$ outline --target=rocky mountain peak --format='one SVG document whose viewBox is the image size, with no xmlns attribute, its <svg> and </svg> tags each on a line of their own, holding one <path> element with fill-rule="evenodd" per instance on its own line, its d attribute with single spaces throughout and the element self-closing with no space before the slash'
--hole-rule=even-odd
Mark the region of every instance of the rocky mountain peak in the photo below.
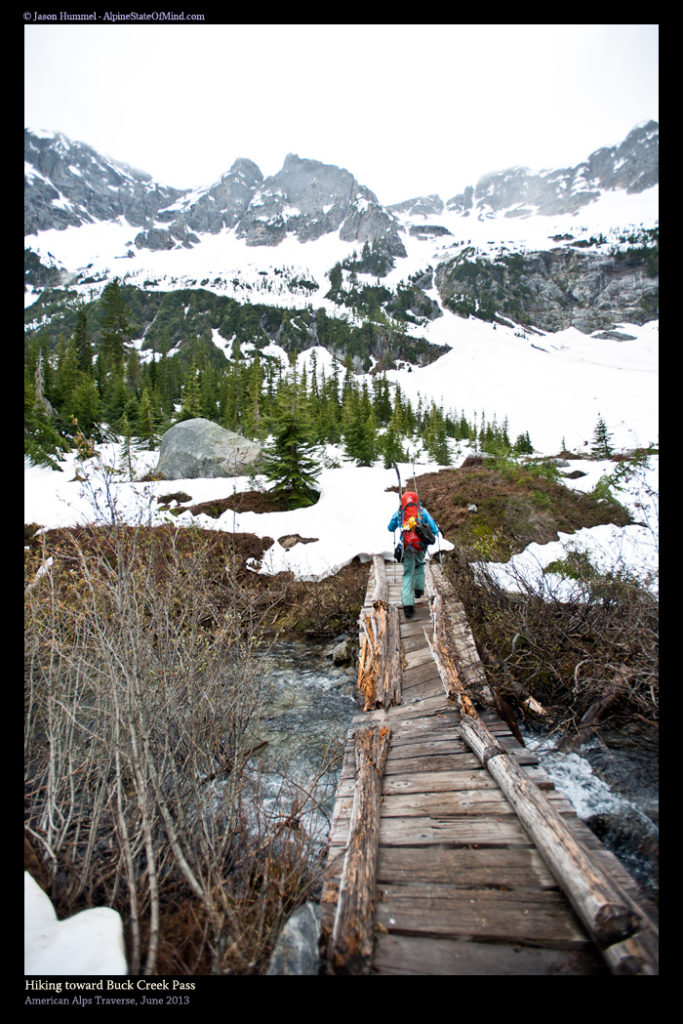
<svg viewBox="0 0 683 1024">
<path fill-rule="evenodd" d="M 606 190 L 619 189 L 638 193 L 658 182 L 658 123 L 650 120 L 635 127 L 620 145 L 598 149 L 576 167 L 534 171 L 526 167 L 512 167 L 486 175 L 446 201 L 432 193 L 384 208 L 373 192 L 345 168 L 288 153 L 279 172 L 265 178 L 255 162 L 242 156 L 210 187 L 183 191 L 156 183 L 150 175 L 103 156 L 85 143 L 73 142 L 61 133 L 25 131 L 25 230 L 28 235 L 50 228 L 58 229 L 122 217 L 140 229 L 135 239 L 136 248 L 167 249 L 196 246 L 203 235 L 231 229 L 250 246 L 276 246 L 290 235 L 305 243 L 334 232 L 344 242 L 377 244 L 390 257 L 406 255 L 401 235 L 407 232 L 425 239 L 449 232 L 438 221 L 447 212 L 481 219 L 492 216 L 518 217 L 576 213 Z"/>
<path fill-rule="evenodd" d="M 618 146 L 606 147 L 596 151 L 586 160 L 587 175 L 603 189 L 623 188 L 628 192 L 640 192 L 658 183 L 659 155 L 659 127 L 657 122 L 649 121 L 636 126 Z"/>
<path fill-rule="evenodd" d="M 247 158 L 238 158 L 233 163 L 227 174 L 235 178 L 242 177 L 246 182 L 258 185 L 263 181 L 263 175 L 258 166 L 255 162 Z"/>
<path fill-rule="evenodd" d="M 382 207 L 372 191 L 359 183 L 349 171 L 334 165 L 289 153 L 280 171 L 265 180 L 255 195 L 236 229 L 238 236 L 243 237 L 248 245 L 278 245 L 287 234 L 294 234 L 302 242 L 315 240 L 325 234 L 337 232 L 343 241 L 381 241 L 393 255 L 406 255 L 398 233 L 398 224 L 389 212 Z"/>
<path fill-rule="evenodd" d="M 511 167 L 482 175 L 474 188 L 469 187 L 446 202 L 447 209 L 457 212 L 484 216 L 488 213 L 502 213 L 506 216 L 553 215 L 578 212 L 582 207 L 598 198 L 602 191 L 621 189 L 631 193 L 642 191 L 658 184 L 659 150 L 658 122 L 650 121 L 635 127 L 620 145 L 597 149 L 584 161 L 574 167 L 535 171 L 523 166 Z"/>
<path fill-rule="evenodd" d="M 25 232 L 30 234 L 49 228 L 64 228 L 123 216 L 134 226 L 146 224 L 158 211 L 182 195 L 182 191 L 155 183 L 149 174 L 133 169 L 128 165 L 103 156 L 86 143 L 70 141 L 63 133 L 26 131 L 24 135 L 25 159 Z"/>
</svg>

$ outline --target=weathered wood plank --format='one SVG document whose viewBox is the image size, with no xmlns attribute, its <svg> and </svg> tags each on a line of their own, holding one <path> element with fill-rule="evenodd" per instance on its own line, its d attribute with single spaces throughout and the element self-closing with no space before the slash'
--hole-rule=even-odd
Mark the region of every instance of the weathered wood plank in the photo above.
<svg viewBox="0 0 683 1024">
<path fill-rule="evenodd" d="M 379 846 L 377 866 L 377 881 L 398 884 L 414 882 L 418 878 L 424 882 L 447 883 L 464 887 L 477 887 L 557 889 L 558 885 L 538 851 L 531 846 L 510 848 L 492 847 L 459 847 L 437 846 L 419 848 Z"/>
<path fill-rule="evenodd" d="M 540 892 L 513 890 L 460 889 L 449 885 L 426 887 L 422 896 L 419 884 L 409 888 L 383 884 L 380 888 L 382 895 L 376 906 L 376 919 L 378 927 L 392 933 L 463 938 L 546 946 L 552 948 L 588 948 L 592 941 L 576 916 L 568 913 L 566 899 L 560 891 L 545 890 Z"/>
<path fill-rule="evenodd" d="M 383 788 L 383 796 L 421 794 L 430 793 L 436 795 L 461 792 L 486 791 L 499 794 L 500 790 L 490 775 L 480 767 L 473 770 L 452 771 L 423 771 L 417 770 L 402 772 L 392 776 L 385 773 Z M 343 799 L 353 795 L 353 780 L 349 778 L 340 779 L 337 790 L 338 797 Z M 427 759 L 430 765 L 432 759 Z"/>
<path fill-rule="evenodd" d="M 425 664 L 433 664 L 433 658 L 428 648 L 423 644 L 414 650 L 410 650 L 405 653 L 404 662 L 407 670 Z"/>
<path fill-rule="evenodd" d="M 475 642 L 462 605 L 456 596 L 452 586 L 443 573 L 440 566 L 435 563 L 430 565 L 430 586 L 433 591 L 432 608 L 434 647 L 438 652 L 440 662 L 447 668 L 453 680 L 457 680 L 457 690 L 469 700 L 491 706 L 496 702 L 477 652 Z"/>
<path fill-rule="evenodd" d="M 425 846 L 437 843 L 447 843 L 454 846 L 475 844 L 523 846 L 531 845 L 528 835 L 514 816 L 507 816 L 504 820 L 498 821 L 492 818 L 476 818 L 469 815 L 441 820 L 433 817 L 427 818 L 389 818 L 381 820 L 379 840 L 381 845 L 402 845 Z"/>
<path fill-rule="evenodd" d="M 468 816 L 490 816 L 500 820 L 506 815 L 514 816 L 514 812 L 498 789 L 474 789 L 457 792 L 444 791 L 440 792 L 419 792 L 383 794 L 381 812 L 383 821 L 389 818 L 431 818 L 440 822 L 445 822 L 450 818 Z M 350 813 L 352 796 L 345 797 L 341 796 L 342 805 L 346 799 Z"/>
<path fill-rule="evenodd" d="M 481 767 L 470 752 L 462 751 L 455 754 L 451 753 L 441 755 L 437 753 L 431 756 L 427 755 L 420 758 L 416 757 L 412 759 L 402 758 L 397 758 L 388 765 L 385 774 L 387 781 L 395 776 L 402 777 L 408 775 L 425 773 L 427 769 L 424 761 L 429 761 L 429 770 L 436 775 L 441 772 L 475 771 Z M 405 749 L 415 749 L 411 746 Z"/>
<path fill-rule="evenodd" d="M 404 667 L 403 674 L 403 687 L 405 689 L 413 685 L 420 684 L 426 681 L 430 681 L 434 687 L 433 693 L 438 693 L 441 687 L 440 678 L 435 666 L 425 662 L 425 663 L 409 669 Z"/>
<path fill-rule="evenodd" d="M 387 603 L 389 587 L 385 560 L 380 556 L 376 554 L 373 558 L 373 578 L 374 588 L 372 600 L 373 605 L 379 602 Z"/>
<path fill-rule="evenodd" d="M 401 690 L 402 698 L 402 702 L 407 705 L 413 704 L 417 701 L 423 701 L 433 695 L 434 691 L 434 680 L 428 679 L 423 682 L 407 686 L 403 683 Z"/>
<path fill-rule="evenodd" d="M 578 949 L 564 950 L 531 947 L 518 944 L 479 942 L 462 939 L 432 938 L 387 934 L 377 934 L 373 962 L 373 973 L 384 975 L 512 976 L 521 975 L 537 976 L 548 975 L 604 975 L 608 973 L 601 959 L 591 950 Z"/>
<path fill-rule="evenodd" d="M 398 613 L 398 609 L 378 599 L 371 609 L 363 609 L 361 616 L 361 649 L 358 674 L 358 689 L 363 698 L 365 711 L 380 707 L 388 708 L 401 702 L 401 646 Z"/>
<path fill-rule="evenodd" d="M 417 633 L 406 637 L 402 632 L 401 637 L 401 642 L 405 655 L 411 654 L 417 651 L 423 652 L 425 647 L 424 637 Z"/>
</svg>

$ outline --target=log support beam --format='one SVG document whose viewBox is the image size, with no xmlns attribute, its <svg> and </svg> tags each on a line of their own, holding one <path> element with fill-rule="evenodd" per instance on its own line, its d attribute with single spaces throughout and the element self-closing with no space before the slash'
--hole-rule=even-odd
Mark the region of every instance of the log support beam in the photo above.
<svg viewBox="0 0 683 1024">
<path fill-rule="evenodd" d="M 326 956 L 328 974 L 361 975 L 368 974 L 371 966 L 374 938 L 374 914 L 377 853 L 379 842 L 380 807 L 383 775 L 390 743 L 391 729 L 386 726 L 368 726 L 357 731 L 354 740 L 356 776 L 348 839 L 339 889 L 334 925 L 327 945 Z"/>
<path fill-rule="evenodd" d="M 379 556 L 374 556 L 375 584 L 372 607 L 363 609 L 360 618 L 360 650 L 358 680 L 358 689 L 364 700 L 364 712 L 382 708 L 387 708 L 401 704 L 402 665 L 399 611 L 397 607 L 388 604 L 388 585 L 384 560 Z"/>
</svg>

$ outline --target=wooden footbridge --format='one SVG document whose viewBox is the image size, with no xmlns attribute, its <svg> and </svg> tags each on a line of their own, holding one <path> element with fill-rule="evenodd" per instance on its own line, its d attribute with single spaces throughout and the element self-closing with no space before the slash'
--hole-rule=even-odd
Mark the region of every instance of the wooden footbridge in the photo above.
<svg viewBox="0 0 683 1024">
<path fill-rule="evenodd" d="M 426 593 L 409 621 L 401 613 L 400 568 L 375 556 L 361 619 L 359 685 L 365 704 L 349 731 L 333 817 L 322 896 L 321 961 L 327 974 L 483 975 L 546 974 L 658 974 L 658 927 L 655 912 L 616 857 L 603 848 L 500 717 L 461 606 L 436 562 L 427 563 Z"/>
</svg>

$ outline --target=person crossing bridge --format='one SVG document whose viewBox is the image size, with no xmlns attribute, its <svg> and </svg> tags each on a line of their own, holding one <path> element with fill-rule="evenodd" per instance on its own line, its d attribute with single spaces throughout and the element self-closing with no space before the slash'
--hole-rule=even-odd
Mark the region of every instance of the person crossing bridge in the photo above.
<svg viewBox="0 0 683 1024">
<path fill-rule="evenodd" d="M 394 557 L 403 563 L 402 592 L 402 602 L 405 618 L 413 617 L 415 600 L 423 595 L 425 586 L 425 562 L 428 546 L 436 541 L 439 528 L 428 511 L 420 502 L 416 491 L 406 491 L 401 495 L 399 507 L 388 525 L 388 529 L 393 532 L 400 528 L 401 538 Z"/>
</svg>

